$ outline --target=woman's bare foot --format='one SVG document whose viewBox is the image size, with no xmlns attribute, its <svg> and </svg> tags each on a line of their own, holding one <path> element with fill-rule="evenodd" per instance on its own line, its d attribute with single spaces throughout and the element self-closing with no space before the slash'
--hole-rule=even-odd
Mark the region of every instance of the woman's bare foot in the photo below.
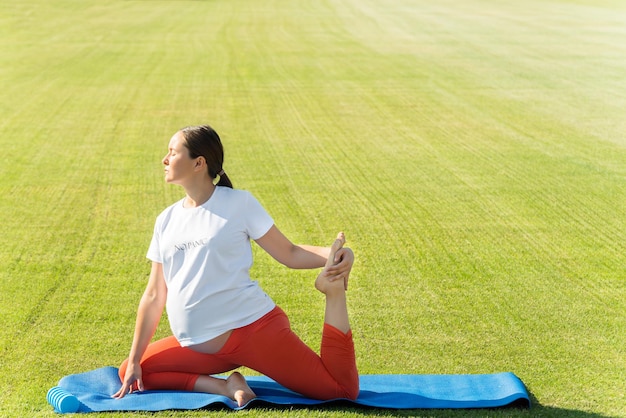
<svg viewBox="0 0 626 418">
<path fill-rule="evenodd" d="M 229 396 L 236 401 L 239 407 L 245 406 L 248 402 L 256 397 L 256 395 L 249 386 L 246 381 L 244 377 L 238 372 L 234 372 L 227 378 L 226 383 L 228 392 L 233 395 Z"/>
<path fill-rule="evenodd" d="M 340 232 L 331 247 L 330 253 L 325 266 L 321 273 L 317 276 L 315 283 L 315 287 L 321 292 L 328 295 L 331 292 L 335 292 L 339 290 L 344 291 L 344 280 L 340 280 L 336 279 L 331 281 L 329 277 L 326 276 L 326 270 L 330 267 L 335 264 L 335 254 L 342 248 L 345 243 L 345 237 L 342 231 Z"/>
</svg>

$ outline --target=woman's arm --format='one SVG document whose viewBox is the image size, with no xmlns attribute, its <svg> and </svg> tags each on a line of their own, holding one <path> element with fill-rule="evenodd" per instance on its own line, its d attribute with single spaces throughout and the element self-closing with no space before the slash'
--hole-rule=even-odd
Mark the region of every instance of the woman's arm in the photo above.
<svg viewBox="0 0 626 418">
<path fill-rule="evenodd" d="M 116 398 L 122 398 L 128 393 L 134 391 L 134 384 L 137 383 L 136 388 L 141 391 L 144 389 L 141 374 L 141 369 L 140 362 L 143 355 L 153 336 L 162 315 L 166 300 L 167 294 L 167 289 L 163 273 L 163 267 L 161 263 L 153 262 L 149 281 L 139 304 L 134 335 L 125 376 L 121 389 L 112 396 Z"/>
<path fill-rule="evenodd" d="M 290 268 L 297 269 L 310 269 L 323 267 L 329 254 L 330 249 L 328 248 L 304 245 L 293 245 L 274 224 L 267 233 L 256 241 L 264 250 L 280 263 Z"/>
<path fill-rule="evenodd" d="M 297 269 L 311 269 L 324 267 L 327 259 L 330 253 L 330 247 L 323 247 L 304 245 L 295 245 L 285 237 L 274 224 L 267 233 L 256 241 L 264 250 L 280 263 L 290 268 Z M 337 253 L 335 257 L 335 264 L 331 267 L 327 269 L 325 274 L 329 277 L 331 281 L 337 279 L 343 279 L 347 282 L 348 275 L 354 260 L 353 252 L 348 248 L 342 248 Z"/>
</svg>

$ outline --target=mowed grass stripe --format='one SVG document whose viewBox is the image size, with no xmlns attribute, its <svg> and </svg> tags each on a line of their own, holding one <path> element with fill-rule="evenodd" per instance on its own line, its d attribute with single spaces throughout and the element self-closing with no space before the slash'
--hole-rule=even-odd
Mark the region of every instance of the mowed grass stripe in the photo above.
<svg viewBox="0 0 626 418">
<path fill-rule="evenodd" d="M 573 287 L 568 298 L 556 297 L 554 281 L 549 281 L 544 285 L 535 282 L 542 289 L 536 291 L 540 301 L 548 303 L 544 307 L 545 311 L 560 313 L 573 306 L 566 300 L 576 304 L 588 283 L 598 272 L 594 272 L 588 277 L 588 261 L 616 258 L 600 272 L 620 282 L 618 273 L 623 260 L 620 254 L 623 231 L 619 226 L 623 219 L 623 187 L 620 181 L 623 177 L 623 153 L 610 155 L 611 146 L 589 142 L 589 137 L 571 128 L 571 124 L 557 124 L 570 128 L 565 131 L 550 126 L 550 120 L 536 114 L 527 117 L 528 123 L 540 121 L 539 126 L 520 138 L 525 141 L 510 152 L 493 159 L 493 167 L 486 166 L 483 159 L 469 153 L 457 153 L 456 157 L 462 157 L 450 162 L 450 169 L 455 170 L 462 180 L 475 180 L 457 168 L 457 163 L 498 174 L 497 161 L 520 161 L 517 167 L 508 165 L 500 168 L 500 172 L 508 172 L 509 178 L 494 193 L 502 194 L 510 191 L 512 196 L 495 210 L 486 212 L 497 213 L 508 207 L 509 213 L 518 214 L 506 220 L 505 226 L 520 225 L 518 232 L 523 237 L 522 244 L 515 251 L 526 251 L 528 255 L 519 264 L 509 267 L 511 271 L 535 270 L 545 276 L 546 271 L 556 270 L 565 288 Z M 573 258 L 563 255 L 578 254 L 589 255 L 594 243 L 585 243 L 595 237 L 608 248 L 608 253 L 597 247 L 593 260 Z M 603 184 L 613 191 L 613 197 L 604 202 L 593 199 L 594 191 Z M 514 143 L 521 137 L 505 125 L 498 134 L 513 134 L 507 143 Z M 579 263 L 584 274 L 572 277 L 570 268 Z M 604 329 L 587 322 L 585 317 L 581 322 L 581 329 Z M 484 115 L 472 129 L 466 129 L 472 134 L 483 129 L 479 122 L 485 119 Z M 460 122 L 457 126 L 440 124 L 437 128 L 452 126 L 451 130 L 456 133 L 464 126 Z M 577 323 L 576 314 L 585 311 L 576 309 L 567 317 Z M 608 158 L 597 158 L 597 150 L 609 151 Z M 595 155 L 590 158 L 587 152 L 589 145 L 593 146 Z M 496 102 L 489 112 L 498 112 L 500 102 Z M 504 120 L 515 119 L 514 115 L 505 114 L 500 117 Z M 581 170 L 574 177 L 571 169 L 582 166 Z M 590 230 L 586 225 L 594 224 L 597 231 Z M 618 292 L 612 299 L 617 302 L 621 296 Z M 466 207 L 456 206 L 461 214 Z M 512 111 L 521 109 L 508 104 Z M 447 150 L 443 155 L 456 155 Z M 528 261 L 533 261 L 537 266 L 528 265 Z M 519 289 L 525 288 L 524 283 L 519 283 Z M 541 135 L 545 130 L 549 132 L 549 136 Z M 507 263 L 509 259 L 502 257 L 502 262 Z M 541 335 L 555 335 L 549 331 Z M 609 112 L 607 120 L 613 118 Z M 564 358 L 556 354 L 555 359 Z M 487 180 L 494 179 L 486 174 Z M 494 291 L 494 298 L 500 294 Z M 393 73 L 385 73 L 392 78 Z M 475 147 L 475 137 L 471 143 Z M 605 285 L 601 281 L 597 287 Z M 396 215 L 392 210 L 389 216 Z M 437 135 L 434 127 L 433 136 Z M 565 231 L 567 239 L 562 236 Z M 493 123 L 488 117 L 487 122 Z"/>
<path fill-rule="evenodd" d="M 494 5 L 479 1 L 419 6 L 403 1 L 383 6 L 373 2 L 124 2 L 100 5 L 56 1 L 36 8 L 28 4 L 11 7 L 22 29 L 12 33 L 27 50 L 4 49 L 25 60 L 10 74 L 14 93 L 25 87 L 35 93 L 10 106 L 6 95 L 1 108 L 10 110 L 0 140 L 18 166 L 2 165 L 2 210 L 30 227 L 11 222 L 3 242 L 11 269 L 3 271 L 1 296 L 12 324 L 31 324 L 13 340 L 13 325 L 3 335 L 3 368 L 18 378 L 1 380 L 8 411 L 48 411 L 40 392 L 64 374 L 118 362 L 128 351 L 137 299 L 145 282 L 146 266 L 141 262 L 156 212 L 182 195 L 177 188 L 163 187 L 159 161 L 170 133 L 188 123 L 213 123 L 227 144 L 227 169 L 236 186 L 252 190 L 268 207 L 281 227 L 294 241 L 323 243 L 341 228 L 358 254 L 350 295 L 359 361 L 363 373 L 433 373 L 511 370 L 519 374 L 545 406 L 530 412 L 565 415 L 584 409 L 618 416 L 623 410 L 623 349 L 623 327 L 624 157 L 620 110 L 623 103 L 620 9 L 552 3 Z M 314 347 L 318 341 L 321 303 L 310 288 L 311 272 L 288 272 L 259 251 L 255 273 L 292 315 L 296 330 Z M 47 210 L 21 210 L 18 193 L 30 195 Z M 28 150 L 8 138 L 31 138 L 39 147 Z M 32 290 L 36 290 L 14 310 L 9 302 Z M 44 226 L 49 229 L 38 242 L 28 239 Z M 12 399 L 24 394 L 27 407 Z M 498 416 L 529 414 L 509 410 Z M 29 354 L 13 347 L 36 347 Z M 36 267 L 40 255 L 47 263 Z M 482 416 L 470 411 L 461 416 Z"/>
<path fill-rule="evenodd" d="M 536 256 L 537 253 L 541 253 L 545 248 L 545 246 L 550 246 L 552 241 L 545 241 L 542 243 L 533 243 L 537 238 L 533 236 L 534 234 L 527 232 L 528 225 L 524 225 L 523 229 L 519 232 L 523 233 L 526 238 L 531 241 L 531 244 L 536 244 L 530 247 L 531 249 L 526 249 L 527 257 L 521 260 L 519 264 L 511 266 L 509 270 L 513 273 L 526 270 L 530 268 L 527 264 L 523 264 L 528 262 L 528 257 L 533 257 L 533 253 Z M 530 172 L 532 175 L 532 172 L 535 167 L 530 167 L 523 165 L 519 167 L 504 167 L 500 170 L 507 170 L 511 173 L 509 178 L 510 182 L 508 183 L 504 183 L 504 187 L 510 187 L 510 184 L 514 184 L 521 183 L 522 185 L 526 183 L 524 177 L 519 177 L 515 176 L 520 172 L 523 174 Z M 563 299 L 559 298 L 558 299 L 546 300 L 545 298 L 541 298 L 541 302 L 537 303 L 532 306 L 527 307 L 530 309 L 535 308 L 539 308 L 538 316 L 542 316 L 544 310 L 549 313 L 554 305 L 555 304 L 560 304 L 564 298 Z M 394 252 L 394 245 L 395 241 L 392 240 L 391 243 L 381 238 L 378 242 L 384 243 L 385 254 L 381 255 L 378 253 L 373 254 L 372 257 L 373 259 L 377 258 L 381 258 L 385 257 L 388 251 Z M 546 256 L 539 259 L 534 262 L 538 264 L 537 265 L 536 270 L 541 273 L 545 274 L 546 270 L 550 270 L 549 266 L 545 268 L 544 264 L 546 261 L 550 262 L 552 254 L 547 254 Z M 365 202 L 373 206 L 373 205 L 380 204 L 375 198 L 375 192 L 372 193 L 371 187 L 364 186 L 366 187 L 358 187 L 357 189 L 361 190 L 363 194 L 364 193 L 371 193 L 371 201 L 367 201 Z M 541 189 L 541 184 L 539 184 L 530 189 L 526 187 L 520 187 L 518 192 L 524 192 L 528 196 L 533 197 L 537 192 L 537 190 Z M 543 330 L 540 337 L 543 341 L 546 335 L 552 335 L 555 331 L 557 332 L 560 330 L 557 328 L 553 329 L 551 325 L 547 325 L 548 328 Z M 515 217 L 509 220 L 505 225 L 511 226 L 511 225 L 521 221 L 523 219 L 527 218 L 527 215 L 522 214 L 522 216 Z M 397 219 L 394 219 L 394 215 L 396 215 L 396 212 L 392 210 L 393 211 L 386 211 L 388 219 L 391 219 L 390 223 L 391 221 L 395 225 L 401 224 Z M 374 175 L 371 179 L 377 180 L 381 183 L 393 189 L 394 183 L 385 182 L 386 179 L 382 179 L 378 176 Z M 509 305 L 515 306 L 520 304 L 515 302 L 519 297 L 519 295 L 515 292 L 511 292 L 511 300 L 509 303 Z M 395 163 L 394 168 L 398 169 L 393 173 L 397 172 L 402 171 L 403 167 L 397 164 L 398 157 L 396 155 L 395 158 L 391 159 Z M 528 160 L 532 161 L 533 157 L 537 155 L 537 153 L 533 154 L 531 149 L 531 152 L 526 151 L 525 153 L 521 154 L 525 156 Z M 545 174 L 546 171 L 544 167 L 543 171 L 541 170 L 532 177 L 532 181 L 533 180 L 540 178 Z M 458 123 L 456 126 L 452 125 L 452 131 L 457 133 L 459 127 L 463 127 L 465 125 L 463 123 Z M 467 207 L 455 205 L 454 207 L 458 208 L 458 213 L 466 213 Z M 499 261 L 506 266 L 511 261 L 504 255 Z M 432 135 L 437 137 L 437 128 L 441 129 L 442 125 L 441 124 L 437 126 L 433 124 L 433 128 Z M 450 167 L 454 167 L 457 165 L 454 163 L 462 163 L 465 158 L 458 158 L 459 161 L 452 161 L 449 165 Z M 480 274 L 485 268 L 484 264 L 483 266 L 478 266 L 478 268 L 472 272 Z M 492 294 L 495 300 L 502 297 L 501 294 L 496 291 L 495 290 Z M 389 333 L 394 337 L 389 339 L 389 344 L 397 343 L 396 337 L 393 333 Z M 304 164 L 300 165 L 301 164 L 296 163 L 289 159 L 289 165 L 298 166 L 302 166 L 306 167 L 308 165 Z M 558 189 L 563 186 L 560 181 L 553 184 L 554 189 Z M 525 203 L 523 202 L 518 202 L 516 198 L 513 203 L 509 203 L 508 206 L 512 206 L 511 210 L 516 209 L 514 203 Z M 378 232 L 383 227 L 379 227 L 374 221 L 370 223 L 375 225 L 371 228 L 373 229 L 376 228 Z M 479 129 L 481 124 L 477 121 L 475 130 L 470 130 L 470 132 L 474 133 Z M 543 153 L 541 150 L 542 145 L 540 144 L 535 147 L 540 151 L 538 155 L 543 157 Z M 388 266 L 386 272 L 386 276 L 394 277 L 394 279 L 397 279 L 397 277 L 390 273 Z M 546 295 L 545 288 L 541 288 L 541 291 L 538 290 L 536 293 Z M 376 135 L 372 135 L 370 132 L 370 135 L 358 136 L 359 140 L 364 137 L 369 138 Z M 522 282 L 518 283 L 518 287 L 524 288 L 527 283 Z M 393 112 L 396 117 L 395 121 L 399 119 L 404 122 L 406 121 L 398 117 L 398 112 Z M 381 145 L 377 143 L 374 148 L 378 151 L 382 150 L 381 149 Z M 394 280 L 394 285 L 398 285 L 401 287 L 403 282 L 400 282 L 397 280 Z M 475 239 L 481 237 L 475 234 L 465 238 L 469 240 L 472 236 Z M 552 357 L 550 359 L 551 361 L 560 357 L 560 354 L 556 354 Z M 486 238 L 490 240 L 494 238 L 493 235 L 498 234 L 495 232 Z M 440 310 L 436 311 L 436 315 L 441 315 L 441 312 L 446 310 L 443 308 Z M 384 172 L 385 168 L 380 166 L 385 164 L 379 164 L 376 166 Z M 402 224 L 405 229 L 406 230 L 410 230 L 410 225 Z M 524 249 L 527 245 L 525 246 L 520 246 L 513 249 L 515 250 Z M 392 79 L 395 74 L 392 72 L 385 72 L 385 74 L 390 74 Z M 477 160 L 482 162 L 482 160 L 478 158 L 474 158 L 470 161 L 476 162 Z M 446 208 L 447 207 L 444 203 L 442 206 L 441 202 L 439 205 L 432 205 Z M 407 322 L 411 322 L 408 320 L 402 322 L 403 327 L 405 327 Z M 384 160 L 384 154 L 377 156 L 381 159 L 379 160 Z M 448 151 L 449 152 L 442 152 L 443 155 L 454 154 Z M 463 262 L 469 262 L 464 258 L 459 264 L 463 265 Z M 526 147 L 519 146 L 518 148 L 525 151 Z M 556 247 L 557 253 L 564 249 Z M 546 162 L 552 162 L 552 159 L 546 158 Z M 276 153 L 280 155 L 285 155 L 282 151 Z M 494 343 L 494 347 L 499 345 L 492 340 L 490 341 Z M 385 169 L 389 172 L 393 171 L 392 168 Z M 554 234 L 549 234 L 552 236 L 547 239 L 554 238 Z M 396 299 L 399 306 L 402 302 Z M 411 149 L 411 145 L 409 145 L 404 147 Z M 484 169 L 485 165 L 481 165 L 480 169 Z M 398 346 L 405 347 L 401 342 Z M 478 356 L 485 354 L 481 351 Z M 459 187 L 463 186 L 463 184 L 459 182 Z M 542 302 L 549 302 L 543 305 L 540 303 Z M 537 343 L 543 345 L 542 340 Z M 415 123 L 411 124 L 407 124 L 414 127 Z M 404 269 L 405 273 L 411 270 Z M 395 209 L 397 209 L 399 205 L 395 205 Z M 438 213 L 435 209 L 432 213 Z M 464 121 L 466 126 L 469 122 Z M 497 174 L 498 174 L 498 171 L 492 170 Z M 538 164 L 538 167 L 541 168 L 541 164 Z M 549 292 L 548 295 L 552 295 L 552 292 Z M 398 107 L 393 107 L 394 111 Z M 458 155 L 468 155 L 463 153 Z M 474 254 L 470 252 L 468 255 L 468 259 L 470 254 Z M 405 345 L 411 347 L 411 344 Z M 569 202 L 565 201 L 565 205 Z M 416 219 L 420 217 L 416 215 Z M 441 264 L 445 266 L 445 263 L 441 263 Z M 553 283 L 550 287 L 554 287 Z M 472 318 L 468 318 L 469 322 Z M 485 332 L 489 332 L 489 330 L 485 330 Z M 533 138 L 530 138 L 531 143 Z M 363 158 L 359 161 L 364 161 Z M 557 213 L 559 208 L 556 208 Z M 495 157 L 494 161 L 498 159 Z M 517 291 L 521 293 L 520 289 Z M 485 292 L 482 294 L 486 296 Z M 545 328 L 546 324 L 542 327 Z M 393 108 L 390 105 L 389 108 Z M 407 211 L 406 213 L 412 213 Z M 417 213 L 414 210 L 413 213 Z M 495 212 L 494 210 L 489 212 Z M 499 287 L 500 290 L 503 287 Z M 529 318 L 523 318 L 527 320 Z M 385 136 L 385 141 L 387 138 Z M 417 165 L 419 161 L 415 164 Z M 439 214 L 441 211 L 439 209 Z M 397 257 L 402 259 L 402 257 Z M 362 322 L 367 322 L 366 320 Z M 412 340 L 413 344 L 415 342 Z M 367 160 L 364 162 L 367 163 Z M 496 142 L 495 140 L 492 142 Z M 490 149 L 486 147 L 486 145 L 485 148 Z M 458 148 L 456 151 L 458 152 Z M 493 167 L 494 169 L 497 167 Z M 483 234 L 485 233 L 483 230 Z M 453 249 L 449 251 L 453 251 Z M 498 157 L 502 156 L 495 156 Z M 357 137 L 357 135 L 354 136 Z M 514 170 L 517 169 L 517 171 Z M 448 206 L 454 206 L 450 205 Z M 441 274 L 441 272 L 438 273 Z M 575 317 L 575 315 L 572 316 Z"/>
</svg>

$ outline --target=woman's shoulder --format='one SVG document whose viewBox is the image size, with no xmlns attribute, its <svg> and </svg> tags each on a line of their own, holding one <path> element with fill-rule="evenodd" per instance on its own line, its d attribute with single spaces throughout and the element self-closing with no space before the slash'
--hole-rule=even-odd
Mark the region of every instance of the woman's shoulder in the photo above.
<svg viewBox="0 0 626 418">
<path fill-rule="evenodd" d="M 181 199 L 171 204 L 163 210 L 161 212 L 157 217 L 157 219 L 162 218 L 160 219 L 165 218 L 171 215 L 171 214 L 177 206 L 182 206 L 184 199 L 184 198 Z"/>
<path fill-rule="evenodd" d="M 241 189 L 235 189 L 227 187 L 221 186 L 217 186 L 218 192 L 221 197 L 227 199 L 231 199 L 236 201 L 241 200 L 246 200 L 253 196 L 249 191 Z"/>
<path fill-rule="evenodd" d="M 220 196 L 216 200 L 215 204 L 219 206 L 226 206 L 232 208 L 237 208 L 247 210 L 252 208 L 255 209 L 261 206 L 259 200 L 250 191 L 242 189 L 233 189 L 225 187 L 220 187 L 218 195 Z"/>
</svg>

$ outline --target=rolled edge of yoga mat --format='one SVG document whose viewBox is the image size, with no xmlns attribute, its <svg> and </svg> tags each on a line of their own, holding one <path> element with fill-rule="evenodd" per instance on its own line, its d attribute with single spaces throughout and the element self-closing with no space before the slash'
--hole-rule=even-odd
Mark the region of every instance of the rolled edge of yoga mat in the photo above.
<svg viewBox="0 0 626 418">
<path fill-rule="evenodd" d="M 54 407 L 57 412 L 62 413 L 74 413 L 78 411 L 80 407 L 80 402 L 75 396 L 70 393 L 59 387 L 52 387 L 47 393 L 47 400 L 50 405 Z"/>
</svg>

